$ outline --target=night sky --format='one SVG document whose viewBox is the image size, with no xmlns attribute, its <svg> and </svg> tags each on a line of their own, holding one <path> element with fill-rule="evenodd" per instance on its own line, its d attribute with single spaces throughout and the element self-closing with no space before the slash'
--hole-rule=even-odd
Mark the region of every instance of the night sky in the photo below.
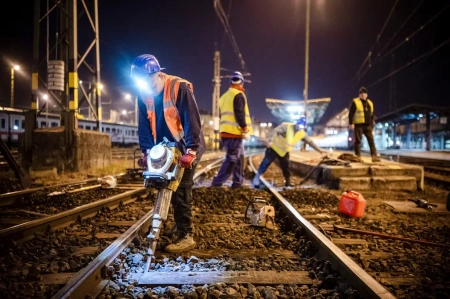
<svg viewBox="0 0 450 299">
<path fill-rule="evenodd" d="M 448 0 L 400 0 L 376 45 L 376 40 L 397 0 L 311 0 L 311 12 L 309 98 L 332 97 L 325 117 L 329 117 L 348 106 L 361 85 L 367 86 L 378 116 L 390 112 L 389 98 L 395 98 L 397 108 L 413 103 L 449 106 L 450 80 L 450 32 L 444 29 L 449 26 L 450 10 Z M 223 28 L 214 10 L 213 0 L 147 0 L 111 1 L 99 0 L 100 18 L 101 76 L 105 89 L 103 101 L 112 100 L 112 109 L 133 109 L 133 105 L 124 100 L 124 94 L 133 92 L 133 85 L 129 77 L 130 64 L 135 56 L 145 53 L 154 54 L 168 73 L 182 77 L 192 82 L 199 107 L 211 111 L 213 64 L 215 49 L 221 50 L 222 67 L 240 71 L 240 64 L 223 32 Z M 266 98 L 301 100 L 304 86 L 305 0 L 252 0 L 240 1 L 222 0 L 224 10 L 230 13 L 230 24 L 249 71 L 251 83 L 245 85 L 251 114 L 261 121 L 275 121 L 265 103 Z M 0 22 L 0 104 L 8 107 L 10 96 L 10 69 L 12 62 L 22 65 L 22 74 L 16 74 L 16 107 L 30 108 L 33 13 L 33 1 L 10 1 L 11 22 L 4 17 Z M 79 53 L 83 53 L 93 37 L 85 17 L 80 22 Z M 354 79 L 370 49 L 373 49 L 371 69 L 366 63 L 361 70 L 364 74 L 360 81 Z M 408 64 L 433 49 L 437 50 L 409 65 Z M 221 91 L 225 91 L 229 82 L 223 79 Z M 396 85 L 395 94 L 389 90 L 392 83 Z M 84 79 L 84 71 L 80 71 L 80 79 Z M 416 12 L 406 21 L 416 7 Z M 408 42 L 401 42 L 412 35 Z M 397 69 L 395 76 L 388 76 Z M 414 34 L 422 25 L 426 26 Z"/>
</svg>

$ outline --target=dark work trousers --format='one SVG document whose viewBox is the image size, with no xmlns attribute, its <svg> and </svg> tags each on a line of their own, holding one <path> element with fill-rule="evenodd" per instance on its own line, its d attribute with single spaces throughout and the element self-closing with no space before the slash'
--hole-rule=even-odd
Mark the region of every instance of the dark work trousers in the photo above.
<svg viewBox="0 0 450 299">
<path fill-rule="evenodd" d="M 190 234 L 193 232 L 192 217 L 192 205 L 193 201 L 192 196 L 192 188 L 194 184 L 193 178 L 195 171 L 197 165 L 196 164 L 190 169 L 185 169 L 179 186 L 176 192 L 172 194 L 171 202 L 174 210 L 174 217 L 177 229 L 178 237 L 183 238 L 186 234 Z"/>
<path fill-rule="evenodd" d="M 360 124 L 356 124 L 354 129 L 355 147 L 355 153 L 356 157 L 361 155 L 361 150 L 362 136 L 365 135 L 367 139 L 370 149 L 371 155 L 373 156 L 377 156 L 376 149 L 374 142 L 373 131 L 373 126 L 371 125 Z"/>
<path fill-rule="evenodd" d="M 258 170 L 258 174 L 263 175 L 269 167 L 276 158 L 278 158 L 282 171 L 286 181 L 286 184 L 290 183 L 290 177 L 291 175 L 289 161 L 290 160 L 289 156 L 289 152 L 283 157 L 279 156 L 273 149 L 269 148 L 267 148 L 263 160 L 260 165 Z"/>
<path fill-rule="evenodd" d="M 217 175 L 213 180 L 211 186 L 221 186 L 227 181 L 231 174 L 233 174 L 233 180 L 232 187 L 238 188 L 242 186 L 244 181 L 243 166 L 244 168 L 244 150 L 243 139 L 239 138 L 222 138 L 222 142 L 226 150 L 226 156 L 225 160 L 220 169 Z"/>
</svg>

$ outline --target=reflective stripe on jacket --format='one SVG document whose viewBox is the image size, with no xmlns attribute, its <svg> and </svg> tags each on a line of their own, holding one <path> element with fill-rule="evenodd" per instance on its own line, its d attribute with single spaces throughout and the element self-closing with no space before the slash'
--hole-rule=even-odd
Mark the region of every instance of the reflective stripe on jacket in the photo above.
<svg viewBox="0 0 450 299">
<path fill-rule="evenodd" d="M 294 134 L 294 124 L 290 123 L 281 123 L 286 126 L 286 136 L 278 135 L 273 138 L 271 145 L 271 147 L 279 156 L 284 157 L 287 153 L 291 151 L 296 144 L 306 136 L 306 132 L 302 129 L 298 131 Z"/>
<path fill-rule="evenodd" d="M 354 113 L 353 123 L 356 124 L 363 124 L 367 122 L 365 122 L 365 118 L 364 107 L 362 101 L 360 98 L 356 98 L 352 101 L 354 101 L 356 108 L 355 115 Z M 373 104 L 371 100 L 367 99 L 367 103 L 369 106 L 371 110 L 371 116 L 372 116 L 374 111 L 373 106 Z"/>
<path fill-rule="evenodd" d="M 250 114 L 247 101 L 245 94 L 241 91 L 237 89 L 233 88 L 229 88 L 227 92 L 222 95 L 219 100 L 220 118 L 220 127 L 219 129 L 220 133 L 227 133 L 237 135 L 242 135 L 242 129 L 237 122 L 235 118 L 234 109 L 234 100 L 235 96 L 241 93 L 244 97 L 245 101 L 245 120 L 249 134 L 252 135 L 253 133 L 251 122 Z"/>
<path fill-rule="evenodd" d="M 180 83 L 183 82 L 187 84 L 191 91 L 193 91 L 193 87 L 191 83 L 185 80 L 175 76 L 164 74 L 165 76 L 164 92 L 163 97 L 164 117 L 167 125 L 174 139 L 178 142 L 184 138 L 184 132 L 176 105 Z M 151 128 L 154 141 L 156 144 L 157 137 L 155 108 L 154 101 L 154 97 L 147 97 L 145 101 L 147 108 L 147 113 Z"/>
</svg>

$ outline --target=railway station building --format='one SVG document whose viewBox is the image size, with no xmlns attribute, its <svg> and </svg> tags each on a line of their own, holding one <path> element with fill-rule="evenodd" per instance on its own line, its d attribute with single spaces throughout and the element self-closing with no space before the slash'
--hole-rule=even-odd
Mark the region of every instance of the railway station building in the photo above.
<svg viewBox="0 0 450 299">
<path fill-rule="evenodd" d="M 450 113 L 450 108 L 418 104 L 412 104 L 375 118 L 376 122 L 374 129 L 374 138 L 377 149 L 381 150 L 386 149 L 429 150 L 450 150 L 450 127 L 449 123 Z M 324 123 L 321 133 L 323 137 L 317 144 L 322 147 L 347 148 L 353 143 L 352 136 L 348 130 L 348 109 L 346 108 L 334 116 Z M 367 140 L 363 138 L 362 148 L 368 149 Z"/>
</svg>

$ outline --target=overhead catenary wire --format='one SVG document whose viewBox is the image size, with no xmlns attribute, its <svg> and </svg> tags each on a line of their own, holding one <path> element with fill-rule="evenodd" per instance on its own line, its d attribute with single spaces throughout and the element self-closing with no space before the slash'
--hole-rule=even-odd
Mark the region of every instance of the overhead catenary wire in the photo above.
<svg viewBox="0 0 450 299">
<path fill-rule="evenodd" d="M 220 20 L 228 37 L 232 47 L 240 63 L 242 71 L 244 72 L 248 72 L 248 69 L 246 65 L 235 38 L 232 31 L 227 17 L 225 13 L 221 4 L 220 0 L 214 0 L 214 6 L 216 13 Z"/>
<path fill-rule="evenodd" d="M 365 57 L 361 65 L 353 78 L 348 81 L 351 83 L 349 83 L 347 88 L 346 89 L 345 95 L 348 96 L 352 91 L 356 85 L 360 80 L 363 76 L 361 73 L 366 65 L 369 65 L 369 69 L 371 65 L 372 54 L 375 49 L 375 48 L 383 34 L 392 16 L 399 1 L 400 0 L 397 0 L 392 7 L 378 35 L 377 35 L 375 43 L 373 44 L 368 53 Z"/>
<path fill-rule="evenodd" d="M 225 40 L 227 36 L 226 32 L 224 30 L 222 37 L 221 47 L 221 51 L 223 51 L 224 43 L 225 45 Z M 231 13 L 232 1 L 233 0 L 230 0 L 229 6 L 228 9 L 228 13 L 226 17 L 228 20 L 229 18 Z"/>
<path fill-rule="evenodd" d="M 435 20 L 445 11 L 450 7 L 450 4 L 445 7 L 445 8 L 441 10 L 430 19 L 422 25 L 416 30 L 411 34 L 405 38 L 399 43 L 395 46 L 388 52 L 380 58 L 380 62 L 381 61 L 395 51 L 404 44 L 406 43 L 413 37 L 431 23 Z"/>
<path fill-rule="evenodd" d="M 367 87 L 371 87 L 381 82 L 409 66 L 413 65 L 413 64 L 418 62 L 424 58 L 436 52 L 436 51 L 449 43 L 450 43 L 450 39 L 447 39 L 447 40 L 443 42 L 429 51 L 413 59 L 404 65 L 394 70 L 385 76 L 382 77 L 378 79 L 369 85 Z"/>
<path fill-rule="evenodd" d="M 348 95 L 354 87 L 368 72 L 373 66 L 379 63 L 399 49 L 402 45 L 408 42 L 412 38 L 434 21 L 446 11 L 450 6 L 448 5 L 442 9 L 420 26 L 412 33 L 403 38 L 401 42 L 396 45 L 392 48 L 380 58 L 380 56 L 376 57 L 375 61 L 370 61 L 369 67 L 361 74 L 360 72 L 364 66 L 367 60 L 367 56 L 362 65 L 356 74 L 354 78 L 352 83 L 347 90 L 346 95 Z M 414 13 L 418 8 L 422 2 L 420 2 L 415 8 L 413 12 L 407 17 L 407 19 L 411 18 Z M 388 42 L 383 48 L 380 52 L 381 53 L 385 50 L 390 43 L 393 38 L 392 38 Z M 400 29 L 393 35 L 395 36 L 400 31 L 401 27 L 405 25 L 407 21 L 405 21 L 400 27 Z"/>
<path fill-rule="evenodd" d="M 380 57 L 380 55 L 390 44 L 398 34 L 408 22 L 415 13 L 423 3 L 424 1 L 425 0 L 421 0 L 417 6 L 414 9 L 400 26 L 397 30 L 384 46 L 380 51 L 377 56 L 378 57 Z"/>
<path fill-rule="evenodd" d="M 392 16 L 399 1 L 400 0 L 396 0 L 396 1 L 390 11 L 387 18 L 384 23 L 381 29 L 379 34 L 377 35 L 375 43 L 372 46 L 370 50 L 364 60 L 362 64 L 357 73 L 357 75 L 360 74 L 361 70 L 363 69 L 367 62 L 368 60 L 369 64 L 369 68 L 371 63 L 371 58 L 372 54 L 375 49 L 376 46 L 379 42 Z"/>
</svg>

